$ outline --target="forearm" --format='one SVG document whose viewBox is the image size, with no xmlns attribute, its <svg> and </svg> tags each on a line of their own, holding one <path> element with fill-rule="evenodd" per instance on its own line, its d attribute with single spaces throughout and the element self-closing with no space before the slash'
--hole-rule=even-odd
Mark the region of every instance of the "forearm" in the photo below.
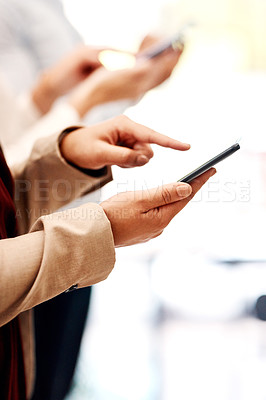
<svg viewBox="0 0 266 400">
<path fill-rule="evenodd" d="M 0 291 L 0 325 L 5 324 L 19 314 L 65 291 L 74 285 L 81 287 L 92 285 L 107 278 L 113 267 L 115 260 L 113 238 L 110 224 L 101 207 L 95 204 L 88 204 L 80 207 L 40 218 L 33 227 L 31 233 L 15 238 L 0 241 L 0 262 L 1 268 Z"/>
<path fill-rule="evenodd" d="M 61 154 L 59 149 L 60 135 L 53 135 L 53 136 L 41 139 L 36 142 L 31 154 L 27 161 L 13 167 L 12 171 L 15 181 L 15 200 L 20 233 L 26 233 L 37 218 L 43 215 L 49 214 L 66 205 L 75 199 L 100 187 L 112 179 L 111 168 L 107 169 L 106 174 L 100 177 L 93 177 L 70 165 L 65 161 Z"/>
<path fill-rule="evenodd" d="M 57 93 L 56 86 L 53 82 L 52 77 L 49 73 L 50 72 L 44 72 L 40 77 L 36 84 L 31 93 L 32 99 L 33 102 L 38 109 L 42 115 L 46 114 L 51 108 L 56 99 L 59 97 L 59 93 Z"/>
<path fill-rule="evenodd" d="M 81 119 L 93 108 L 103 102 L 103 94 L 101 90 L 98 90 L 92 78 L 89 78 L 85 81 L 78 87 L 74 90 L 67 100 L 68 104 L 74 108 L 78 114 Z"/>
<path fill-rule="evenodd" d="M 59 132 L 65 129 L 66 126 L 76 126 L 80 125 L 80 119 L 75 109 L 65 102 L 61 102 L 54 107 L 44 116 L 43 116 L 31 126 L 24 130 L 16 140 L 10 146 L 4 146 L 5 152 L 5 156 L 9 165 L 17 164 L 24 161 L 29 158 L 34 145 L 38 139 L 51 136 L 51 133 L 55 132 Z"/>
<path fill-rule="evenodd" d="M 34 125 L 40 116 L 40 115 L 32 102 L 29 94 L 24 94 L 19 96 L 15 96 L 8 85 L 4 78 L 5 77 L 0 76 L 0 102 L 1 106 L 0 111 L 0 122 L 1 138 L 1 142 L 4 146 L 4 148 L 9 147 L 21 136 L 22 132 Z"/>
</svg>

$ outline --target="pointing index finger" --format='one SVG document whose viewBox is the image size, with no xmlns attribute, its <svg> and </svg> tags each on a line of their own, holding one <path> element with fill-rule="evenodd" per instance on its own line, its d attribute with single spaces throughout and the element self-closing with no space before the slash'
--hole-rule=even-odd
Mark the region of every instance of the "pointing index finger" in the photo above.
<svg viewBox="0 0 266 400">
<path fill-rule="evenodd" d="M 190 149 L 190 144 L 185 143 L 169 137 L 154 131 L 147 137 L 147 142 L 159 145 L 163 147 L 166 147 L 171 148 L 177 150 L 186 150 Z"/>
<path fill-rule="evenodd" d="M 135 137 L 138 141 L 147 143 L 161 145 L 159 146 L 170 148 L 177 150 L 188 150 L 190 147 L 190 145 L 174 139 L 167 136 L 159 133 L 143 125 L 137 123 L 128 119 L 124 131 L 131 135 Z"/>
</svg>

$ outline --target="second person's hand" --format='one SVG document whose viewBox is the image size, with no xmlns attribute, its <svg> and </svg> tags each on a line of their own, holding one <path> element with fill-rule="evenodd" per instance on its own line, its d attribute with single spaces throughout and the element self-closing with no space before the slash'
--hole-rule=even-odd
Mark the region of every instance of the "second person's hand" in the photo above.
<svg viewBox="0 0 266 400">
<path fill-rule="evenodd" d="M 32 100 L 42 115 L 43 114 L 47 113 L 57 98 L 67 93 L 85 79 L 93 72 L 101 66 L 98 56 L 102 48 L 91 47 L 84 45 L 80 45 L 61 59 L 53 66 L 43 72 L 32 90 Z"/>
<path fill-rule="evenodd" d="M 127 99 L 134 101 L 138 100 L 148 91 L 159 85 L 170 77 L 182 53 L 180 49 L 176 50 L 170 49 L 164 52 L 160 55 L 152 59 L 148 59 L 140 57 L 144 49 L 147 49 L 155 43 L 157 43 L 161 40 L 148 35 L 144 40 L 140 48 L 140 52 L 136 54 L 137 60 L 135 67 L 126 69 L 111 71 L 104 68 L 99 68 L 72 92 L 68 100 L 69 104 L 76 109 L 80 117 L 84 117 L 88 111 L 90 111 L 95 106 L 109 102 Z"/>
</svg>

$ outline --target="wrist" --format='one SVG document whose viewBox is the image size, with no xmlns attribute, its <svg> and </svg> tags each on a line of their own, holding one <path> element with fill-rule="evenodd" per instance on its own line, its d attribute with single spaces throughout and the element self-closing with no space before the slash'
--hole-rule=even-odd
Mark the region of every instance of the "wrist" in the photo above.
<svg viewBox="0 0 266 400">
<path fill-rule="evenodd" d="M 32 93 L 32 99 L 34 103 L 39 110 L 43 115 L 47 113 L 51 108 L 54 102 L 59 96 L 59 95 L 55 89 L 55 85 L 53 84 L 51 75 L 47 72 L 46 72 L 41 75 L 37 84 L 33 90 Z"/>
<path fill-rule="evenodd" d="M 75 164 L 72 154 L 75 147 L 72 142 L 69 145 L 69 138 L 73 132 L 82 128 L 81 126 L 73 126 L 68 128 L 67 128 L 60 134 L 58 142 L 61 155 L 65 160 L 67 162 L 72 165 Z M 70 140 L 71 141 L 72 137 Z"/>
<path fill-rule="evenodd" d="M 83 128 L 78 126 L 74 126 L 68 128 L 63 131 L 59 137 L 59 147 L 61 155 L 65 160 L 68 164 L 77 169 L 85 174 L 95 178 L 98 178 L 108 174 L 108 167 L 104 166 L 96 169 L 90 168 L 80 165 L 78 153 L 79 153 L 75 146 L 75 141 L 71 135 L 76 130 L 82 129 Z"/>
<path fill-rule="evenodd" d="M 92 108 L 101 103 L 100 93 L 97 89 L 92 86 L 88 87 L 88 84 L 84 82 L 84 83 L 80 85 L 77 89 L 73 91 L 68 100 L 68 102 L 77 112 L 80 118 L 83 118 Z"/>
</svg>

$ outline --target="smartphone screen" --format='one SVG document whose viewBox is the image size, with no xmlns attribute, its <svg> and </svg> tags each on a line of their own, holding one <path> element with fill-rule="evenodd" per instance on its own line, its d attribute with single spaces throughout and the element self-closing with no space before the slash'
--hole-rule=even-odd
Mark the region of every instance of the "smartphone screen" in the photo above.
<svg viewBox="0 0 266 400">
<path fill-rule="evenodd" d="M 185 176 L 179 180 L 177 181 L 179 182 L 183 182 L 188 183 L 218 163 L 231 155 L 240 149 L 240 144 L 236 143 L 230 147 L 216 156 L 205 163 Z"/>
</svg>

